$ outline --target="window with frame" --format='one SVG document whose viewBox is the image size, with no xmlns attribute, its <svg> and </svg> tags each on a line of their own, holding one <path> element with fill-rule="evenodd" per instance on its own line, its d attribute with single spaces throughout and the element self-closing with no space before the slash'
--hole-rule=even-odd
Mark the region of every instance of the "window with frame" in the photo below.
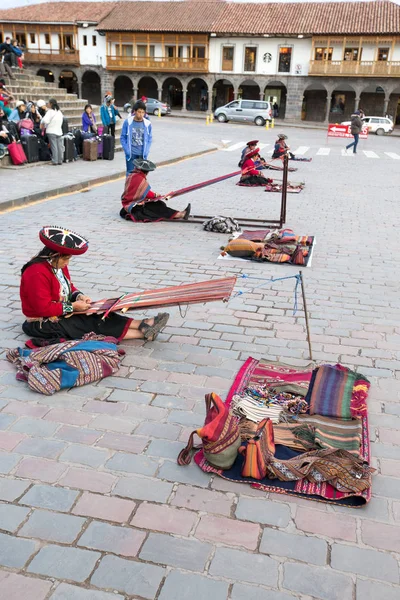
<svg viewBox="0 0 400 600">
<path fill-rule="evenodd" d="M 318 47 L 320 48 L 315 48 L 314 56 L 314 60 L 317 61 L 331 61 L 332 59 L 333 49 L 331 46 L 330 48 L 324 47 Z"/>
<path fill-rule="evenodd" d="M 197 59 L 205 59 L 205 47 L 203 46 L 194 46 L 192 49 L 192 58 Z"/>
<path fill-rule="evenodd" d="M 45 33 L 45 43 L 46 45 L 50 45 L 50 35 L 49 33 Z"/>
<path fill-rule="evenodd" d="M 19 46 L 25 46 L 26 48 L 26 34 L 24 33 L 16 33 L 15 39 L 16 39 Z"/>
<path fill-rule="evenodd" d="M 357 61 L 361 60 L 362 50 L 363 49 L 355 48 L 345 48 L 343 60 L 346 61 Z"/>
<path fill-rule="evenodd" d="M 389 48 L 378 48 L 378 55 L 377 60 L 380 61 L 388 61 L 389 53 Z"/>
<path fill-rule="evenodd" d="M 87 46 L 88 44 L 87 35 L 83 35 L 83 46 Z"/>
<path fill-rule="evenodd" d="M 233 71 L 234 67 L 234 47 L 232 46 L 224 46 L 222 52 L 222 71 Z"/>
<path fill-rule="evenodd" d="M 30 33 L 30 42 L 31 44 L 35 44 L 36 42 L 36 34 L 34 33 Z"/>
<path fill-rule="evenodd" d="M 93 46 L 97 46 L 97 37 L 98 36 L 94 35 L 92 37 L 92 44 Z"/>
<path fill-rule="evenodd" d="M 278 72 L 283 73 L 289 73 L 291 68 L 292 47 L 285 47 L 281 46 L 279 49 Z"/>
<path fill-rule="evenodd" d="M 244 71 L 247 72 L 254 72 L 256 71 L 257 49 L 256 47 L 245 47 L 244 66 Z"/>
</svg>

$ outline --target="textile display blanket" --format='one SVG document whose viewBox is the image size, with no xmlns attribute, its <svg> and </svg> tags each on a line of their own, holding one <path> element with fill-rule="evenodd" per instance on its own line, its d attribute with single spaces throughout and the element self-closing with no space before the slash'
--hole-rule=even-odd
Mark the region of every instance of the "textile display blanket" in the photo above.
<svg viewBox="0 0 400 600">
<path fill-rule="evenodd" d="M 242 258 L 253 261 L 279 263 L 302 266 L 306 267 L 311 260 L 315 239 L 313 236 L 297 236 L 291 229 L 273 230 L 266 230 L 253 231 L 249 230 L 244 231 L 241 235 L 229 242 L 227 246 L 223 247 L 221 255 L 223 256 L 227 254 L 236 258 Z"/>
<path fill-rule="evenodd" d="M 248 184 L 243 181 L 239 181 L 236 185 L 244 187 L 263 187 L 265 192 L 282 192 L 282 184 L 280 181 L 268 179 L 264 184 L 255 184 L 248 183 Z M 292 182 L 288 182 L 287 189 L 287 193 L 300 193 L 305 186 L 303 182 L 298 183 Z"/>
<path fill-rule="evenodd" d="M 97 336 L 89 334 L 82 340 L 70 341 L 55 344 L 34 350 L 30 350 L 19 348 L 7 351 L 7 359 L 17 367 L 16 380 L 26 381 L 32 390 L 47 395 L 51 395 L 58 391 L 88 384 L 100 380 L 117 372 L 125 352 L 117 347 L 117 340 L 111 337 Z"/>
<path fill-rule="evenodd" d="M 313 370 L 313 365 L 301 368 L 249 358 L 241 368 L 230 390 L 225 403 L 231 413 L 237 416 L 241 433 L 242 446 L 232 467 L 227 470 L 213 467 L 207 462 L 201 448 L 193 459 L 203 471 L 216 474 L 228 480 L 249 484 L 258 489 L 355 507 L 364 506 L 371 499 L 371 477 L 374 470 L 369 466 L 370 460 L 369 434 L 366 401 L 370 385 L 366 378 L 340 365 L 324 365 Z M 271 423 L 273 430 L 272 446 L 274 450 L 272 461 L 270 453 L 267 476 L 262 479 L 244 476 L 243 447 L 260 439 L 259 431 L 260 421 Z M 281 408 L 282 417 L 277 425 L 276 406 Z M 257 406 L 258 413 L 252 412 L 251 401 Z M 245 404 L 237 410 L 241 400 Z M 321 415 L 314 414 L 314 410 L 321 411 Z"/>
</svg>

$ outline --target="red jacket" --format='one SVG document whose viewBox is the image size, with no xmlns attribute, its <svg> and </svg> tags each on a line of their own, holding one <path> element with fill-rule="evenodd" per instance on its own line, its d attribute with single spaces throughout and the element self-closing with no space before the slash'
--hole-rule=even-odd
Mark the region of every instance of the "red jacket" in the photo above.
<svg viewBox="0 0 400 600">
<path fill-rule="evenodd" d="M 260 175 L 260 172 L 255 168 L 255 164 L 253 160 L 254 159 L 249 158 L 244 161 L 244 162 L 242 166 L 242 176 L 249 175 Z"/>
<path fill-rule="evenodd" d="M 20 293 L 23 314 L 29 318 L 45 318 L 62 316 L 63 312 L 63 303 L 61 299 L 61 285 L 48 262 L 43 262 L 30 265 L 24 272 L 21 278 Z M 76 287 L 71 282 L 68 268 L 64 267 L 62 270 L 71 287 L 71 294 L 78 291 Z"/>
<path fill-rule="evenodd" d="M 126 179 L 124 191 L 121 198 L 123 207 L 128 213 L 135 206 L 142 203 L 146 200 L 157 198 L 157 194 L 151 191 L 150 185 L 147 181 L 146 174 L 140 171 L 135 170 Z"/>
</svg>

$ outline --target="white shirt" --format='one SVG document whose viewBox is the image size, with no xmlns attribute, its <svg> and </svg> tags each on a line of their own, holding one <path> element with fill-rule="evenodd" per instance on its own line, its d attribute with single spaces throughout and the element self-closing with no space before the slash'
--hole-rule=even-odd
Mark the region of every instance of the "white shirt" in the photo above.
<svg viewBox="0 0 400 600">
<path fill-rule="evenodd" d="M 60 110 L 57 111 L 50 108 L 40 122 L 46 126 L 46 134 L 53 134 L 61 136 L 62 134 L 62 129 L 63 115 Z"/>
</svg>

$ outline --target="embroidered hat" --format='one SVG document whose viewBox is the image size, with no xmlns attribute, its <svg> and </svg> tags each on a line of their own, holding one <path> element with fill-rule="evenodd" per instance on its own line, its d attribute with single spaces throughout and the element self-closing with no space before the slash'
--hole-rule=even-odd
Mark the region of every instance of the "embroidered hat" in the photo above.
<svg viewBox="0 0 400 600">
<path fill-rule="evenodd" d="M 136 159 L 133 161 L 133 165 L 138 169 L 142 171 L 147 172 L 154 171 L 156 168 L 156 164 L 151 161 L 142 159 Z"/>
<path fill-rule="evenodd" d="M 278 139 L 287 139 L 287 136 L 284 134 L 281 133 L 277 135 Z"/>
<path fill-rule="evenodd" d="M 85 253 L 88 249 L 88 241 L 78 234 L 69 230 L 56 226 L 45 226 L 40 230 L 39 235 L 40 241 L 48 248 L 63 255 L 80 255 Z"/>
<path fill-rule="evenodd" d="M 259 154 L 260 150 L 258 147 L 257 148 L 246 154 L 245 159 L 251 158 L 258 154 Z"/>
<path fill-rule="evenodd" d="M 247 146 L 251 146 L 252 145 L 256 146 L 258 144 L 259 140 L 254 140 L 247 142 Z"/>
</svg>

